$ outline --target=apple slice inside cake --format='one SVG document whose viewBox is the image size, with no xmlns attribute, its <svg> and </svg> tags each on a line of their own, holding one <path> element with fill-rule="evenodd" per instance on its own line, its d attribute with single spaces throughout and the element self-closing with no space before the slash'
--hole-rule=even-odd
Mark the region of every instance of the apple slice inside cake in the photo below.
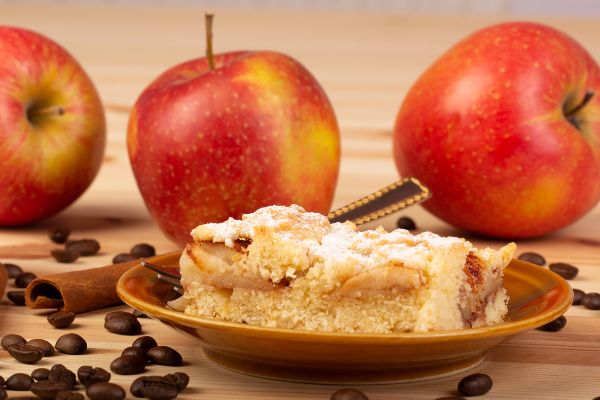
<svg viewBox="0 0 600 400">
<path fill-rule="evenodd" d="M 428 232 L 415 235 L 400 229 L 388 233 L 382 229 L 359 231 L 353 223 L 330 223 L 324 215 L 307 212 L 297 205 L 288 207 L 271 206 L 243 216 L 241 220 L 230 219 L 222 223 L 200 225 L 192 231 L 193 242 L 186 246 L 180 261 L 184 295 L 169 305 L 187 313 L 230 321 L 270 327 L 337 332 L 387 333 L 392 332 L 423 332 L 485 326 L 501 323 L 507 314 L 507 295 L 502 283 L 503 270 L 512 258 L 516 247 L 513 242 L 496 251 L 488 248 L 481 250 L 462 238 L 444 237 Z"/>
</svg>

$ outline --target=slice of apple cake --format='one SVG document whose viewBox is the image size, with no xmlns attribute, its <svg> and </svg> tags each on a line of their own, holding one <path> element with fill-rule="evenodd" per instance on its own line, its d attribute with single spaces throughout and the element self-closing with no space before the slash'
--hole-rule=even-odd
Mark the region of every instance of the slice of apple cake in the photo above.
<svg viewBox="0 0 600 400">
<path fill-rule="evenodd" d="M 512 258 L 516 247 L 513 242 L 496 251 L 488 248 L 480 250 L 464 239 L 440 236 L 427 232 L 416 235 L 401 229 L 389 232 L 382 229 L 359 231 L 353 223 L 331 223 L 321 214 L 307 212 L 298 205 L 288 207 L 276 206 L 262 208 L 237 220 L 201 225 L 192 231 L 193 242 L 186 246 L 180 261 L 184 295 L 170 305 L 187 313 L 242 323 L 271 327 L 338 332 L 386 333 L 393 332 L 423 332 L 485 326 L 501 323 L 507 313 L 507 295 L 502 283 L 503 270 Z"/>
</svg>

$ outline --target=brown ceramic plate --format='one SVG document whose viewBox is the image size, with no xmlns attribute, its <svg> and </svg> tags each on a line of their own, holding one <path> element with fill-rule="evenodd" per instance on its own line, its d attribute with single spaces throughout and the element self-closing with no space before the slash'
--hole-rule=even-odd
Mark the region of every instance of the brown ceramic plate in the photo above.
<svg viewBox="0 0 600 400">
<path fill-rule="evenodd" d="M 412 333 L 392 334 L 347 334 L 266 328 L 189 315 L 165 307 L 164 300 L 172 288 L 168 285 L 157 280 L 155 274 L 139 265 L 126 272 L 118 282 L 117 291 L 124 302 L 175 329 L 196 337 L 208 358 L 228 369 L 256 376 L 293 381 L 327 383 L 365 383 L 394 382 L 432 378 L 463 371 L 482 362 L 488 350 L 518 334 L 540 326 L 562 315 L 572 303 L 572 290 L 566 281 L 548 270 L 520 260 L 513 260 L 505 272 L 505 285 L 510 297 L 508 322 L 490 327 L 419 334 Z M 180 253 L 172 253 L 147 260 L 153 263 L 177 268 Z"/>
</svg>

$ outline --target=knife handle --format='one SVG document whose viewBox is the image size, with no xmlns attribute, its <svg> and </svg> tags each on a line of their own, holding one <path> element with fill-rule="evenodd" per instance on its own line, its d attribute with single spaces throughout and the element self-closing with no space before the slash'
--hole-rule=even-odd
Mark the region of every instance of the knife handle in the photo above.
<svg viewBox="0 0 600 400">
<path fill-rule="evenodd" d="M 351 221 L 358 225 L 364 224 L 391 214 L 414 204 L 420 203 L 431 197 L 431 191 L 416 178 L 408 177 L 395 182 L 375 192 L 342 207 L 330 212 L 327 216 L 330 222 L 340 222 Z"/>
</svg>

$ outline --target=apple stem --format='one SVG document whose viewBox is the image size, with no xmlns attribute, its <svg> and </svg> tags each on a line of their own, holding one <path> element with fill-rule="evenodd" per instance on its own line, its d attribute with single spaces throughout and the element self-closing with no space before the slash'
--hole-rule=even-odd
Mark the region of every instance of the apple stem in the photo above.
<svg viewBox="0 0 600 400">
<path fill-rule="evenodd" d="M 593 97 L 596 94 L 592 91 L 587 91 L 584 96 L 582 100 L 578 105 L 568 112 L 567 113 L 567 118 L 571 117 L 572 116 L 585 107 Z"/>
<path fill-rule="evenodd" d="M 213 37 L 212 26 L 214 14 L 205 13 L 205 17 L 206 39 L 206 56 L 208 63 L 210 71 L 215 69 L 214 57 L 212 45 Z"/>
<path fill-rule="evenodd" d="M 580 103 L 578 104 L 572 109 L 568 111 L 564 110 L 564 114 L 569 123 L 571 123 L 577 130 L 581 130 L 581 121 L 577 117 L 577 113 L 581 110 L 588 104 L 595 94 L 593 91 L 587 91 L 584 96 Z"/>
<path fill-rule="evenodd" d="M 27 118 L 31 121 L 48 116 L 59 116 L 65 114 L 65 109 L 61 106 L 46 106 L 48 107 L 36 108 L 32 108 L 27 111 Z"/>
</svg>

